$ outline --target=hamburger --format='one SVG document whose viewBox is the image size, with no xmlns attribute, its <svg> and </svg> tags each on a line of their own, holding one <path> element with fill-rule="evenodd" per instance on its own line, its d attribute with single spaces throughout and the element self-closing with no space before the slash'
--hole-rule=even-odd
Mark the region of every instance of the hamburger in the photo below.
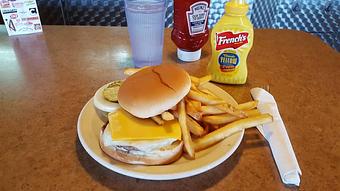
<svg viewBox="0 0 340 191">
<path fill-rule="evenodd" d="M 190 91 L 191 83 L 190 77 L 188 73 L 176 65 L 165 64 L 161 65 L 145 68 L 127 78 L 121 85 L 118 92 L 118 99 L 121 109 L 108 115 L 109 122 L 102 130 L 100 137 L 100 145 L 103 151 L 114 159 L 131 164 L 156 165 L 167 164 L 175 161 L 181 156 L 182 152 L 183 143 L 181 139 L 181 130 L 177 120 L 167 121 L 161 126 L 154 123 L 150 118 L 159 115 L 168 110 L 176 106 Z"/>
</svg>

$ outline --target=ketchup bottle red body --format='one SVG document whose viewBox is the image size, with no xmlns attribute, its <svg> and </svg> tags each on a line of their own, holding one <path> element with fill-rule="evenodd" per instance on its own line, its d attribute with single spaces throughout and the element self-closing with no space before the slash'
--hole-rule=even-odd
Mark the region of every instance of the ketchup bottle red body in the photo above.
<svg viewBox="0 0 340 191">
<path fill-rule="evenodd" d="M 207 25 L 209 9 L 210 0 L 174 0 L 174 26 L 172 32 L 171 38 L 178 48 L 177 49 L 177 55 L 180 60 L 187 61 L 194 61 L 200 59 L 201 49 L 206 42 L 207 42 L 209 37 L 209 33 Z"/>
</svg>

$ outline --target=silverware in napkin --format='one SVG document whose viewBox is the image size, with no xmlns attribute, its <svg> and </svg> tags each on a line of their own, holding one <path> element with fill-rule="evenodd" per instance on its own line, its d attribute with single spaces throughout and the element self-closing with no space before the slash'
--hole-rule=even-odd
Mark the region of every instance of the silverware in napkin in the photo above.
<svg viewBox="0 0 340 191">
<path fill-rule="evenodd" d="M 300 182 L 300 176 L 302 173 L 297 161 L 296 157 L 294 152 L 289 138 L 284 124 L 279 112 L 276 102 L 274 98 L 270 93 L 265 90 L 261 88 L 254 88 L 250 91 L 254 100 L 258 100 L 258 110 L 262 113 L 267 113 L 271 114 L 273 118 L 273 122 L 262 125 L 257 126 L 258 129 L 268 142 L 271 149 L 272 153 L 283 183 L 288 184 L 293 184 L 299 186 Z"/>
</svg>

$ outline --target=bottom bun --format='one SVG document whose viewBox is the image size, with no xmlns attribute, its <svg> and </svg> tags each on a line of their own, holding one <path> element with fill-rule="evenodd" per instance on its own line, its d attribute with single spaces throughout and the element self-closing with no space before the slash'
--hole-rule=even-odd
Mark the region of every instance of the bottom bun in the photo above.
<svg viewBox="0 0 340 191">
<path fill-rule="evenodd" d="M 159 165 L 168 164 L 173 162 L 179 159 L 182 153 L 183 142 L 179 140 L 169 139 L 162 140 L 138 141 L 112 141 L 111 136 L 109 125 L 105 125 L 100 134 L 100 146 L 103 151 L 108 155 L 113 158 L 122 162 L 131 164 L 154 165 Z"/>
</svg>

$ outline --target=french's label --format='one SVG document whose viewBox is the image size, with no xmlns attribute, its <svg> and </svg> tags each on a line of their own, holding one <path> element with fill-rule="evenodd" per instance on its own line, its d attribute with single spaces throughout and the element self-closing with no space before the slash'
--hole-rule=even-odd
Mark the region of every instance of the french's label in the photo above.
<svg viewBox="0 0 340 191">
<path fill-rule="evenodd" d="M 249 43 L 248 42 L 248 39 L 249 33 L 245 32 L 237 33 L 234 34 L 234 33 L 230 31 L 225 31 L 227 32 L 216 33 L 216 50 L 221 50 L 229 48 L 237 49 L 245 44 Z"/>
<path fill-rule="evenodd" d="M 234 71 L 239 64 L 240 62 L 240 58 L 236 51 L 231 51 L 228 50 L 221 52 L 218 57 L 218 62 L 220 67 L 220 71 L 223 72 L 230 72 Z"/>
<path fill-rule="evenodd" d="M 193 35 L 203 33 L 206 31 L 206 26 L 208 15 L 209 10 L 208 5 L 208 3 L 204 1 L 198 1 L 190 6 L 190 10 L 186 12 L 187 18 L 187 22 L 190 36 L 191 35 Z"/>
</svg>

